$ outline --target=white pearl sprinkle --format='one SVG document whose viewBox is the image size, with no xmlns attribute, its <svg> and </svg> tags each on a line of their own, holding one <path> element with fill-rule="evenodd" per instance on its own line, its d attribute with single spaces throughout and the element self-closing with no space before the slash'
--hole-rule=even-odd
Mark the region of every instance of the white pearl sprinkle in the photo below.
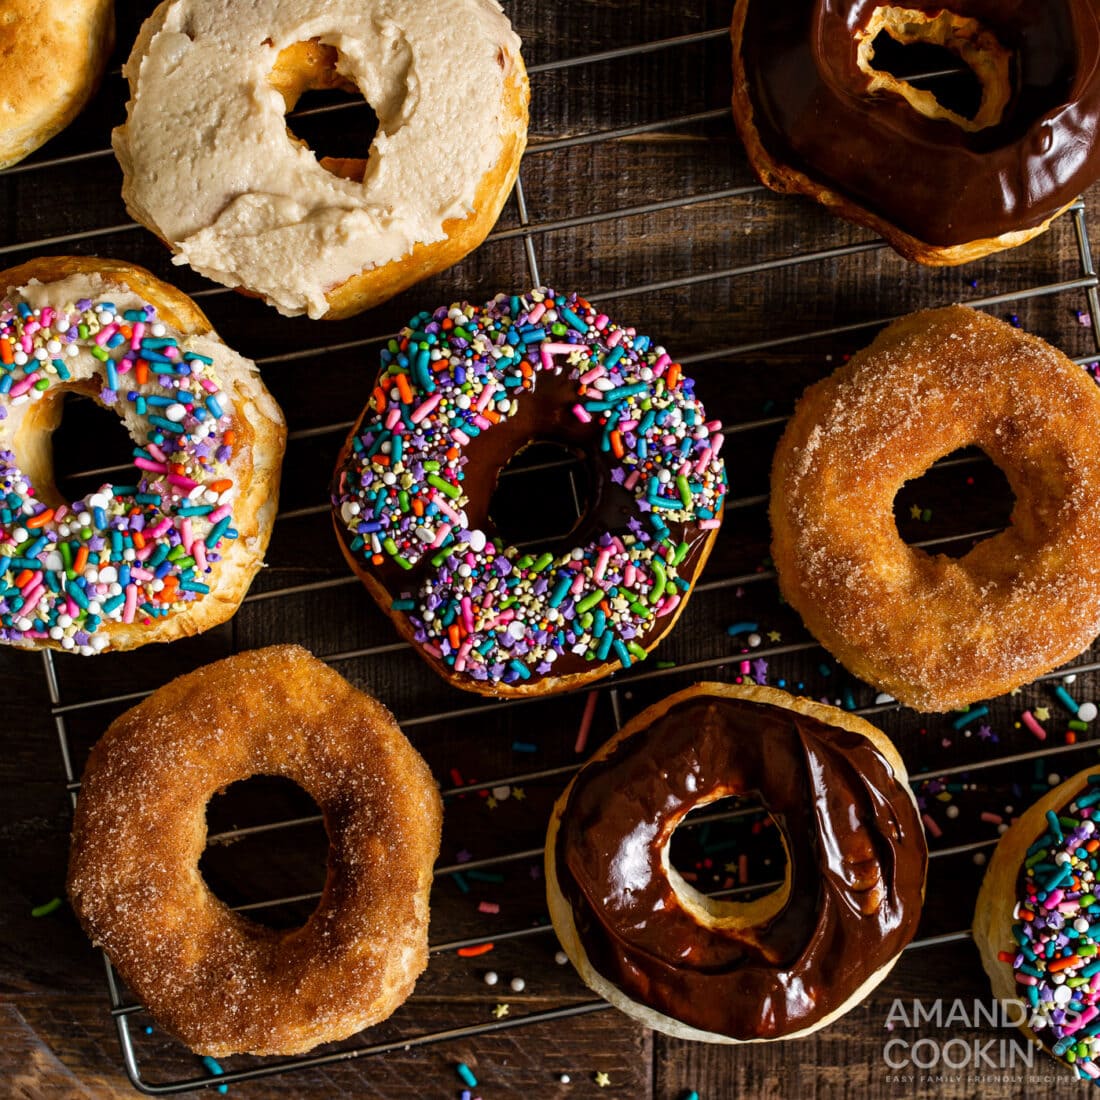
<svg viewBox="0 0 1100 1100">
<path fill-rule="evenodd" d="M 1085 702 L 1080 705 L 1077 714 L 1078 719 L 1085 722 L 1090 722 L 1096 719 L 1098 712 L 1096 704 L 1089 702 Z"/>
<path fill-rule="evenodd" d="M 494 971 L 491 970 L 486 972 L 483 979 L 485 984 L 488 986 L 495 986 L 499 980 L 498 974 Z"/>
<path fill-rule="evenodd" d="M 510 982 L 510 987 L 513 992 L 520 993 L 525 989 L 526 985 L 525 980 L 521 977 L 514 977 Z"/>
</svg>

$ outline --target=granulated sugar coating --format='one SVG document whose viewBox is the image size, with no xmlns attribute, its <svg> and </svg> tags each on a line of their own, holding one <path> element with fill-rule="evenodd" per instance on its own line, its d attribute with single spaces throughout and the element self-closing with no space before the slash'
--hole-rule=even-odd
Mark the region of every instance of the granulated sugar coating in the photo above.
<svg viewBox="0 0 1100 1100">
<path fill-rule="evenodd" d="M 921 711 L 943 711 L 1009 691 L 1078 654 L 1100 633 L 1100 392 L 1086 372 L 1044 341 L 971 309 L 951 307 L 912 315 L 894 323 L 843 367 L 805 392 L 778 446 L 772 472 L 773 553 L 783 594 L 812 632 L 852 673 Z M 938 458 L 972 444 L 979 447 L 1003 470 L 1017 499 L 1009 527 L 956 560 L 908 546 L 899 538 L 892 502 L 904 482 L 921 476 Z"/>
<path fill-rule="evenodd" d="M 162 1027 L 202 1054 L 294 1054 L 342 1038 L 386 1018 L 406 999 L 427 962 L 428 896 L 440 840 L 441 801 L 430 772 L 385 708 L 298 646 L 277 646 L 228 658 L 173 681 L 115 721 L 90 754 L 75 816 L 68 884 L 70 900 L 81 923 Z M 205 806 L 215 792 L 256 774 L 287 776 L 307 791 L 322 809 L 330 843 L 327 878 L 317 909 L 299 930 L 274 931 L 233 912 L 206 887 L 197 866 L 206 842 Z"/>
</svg>

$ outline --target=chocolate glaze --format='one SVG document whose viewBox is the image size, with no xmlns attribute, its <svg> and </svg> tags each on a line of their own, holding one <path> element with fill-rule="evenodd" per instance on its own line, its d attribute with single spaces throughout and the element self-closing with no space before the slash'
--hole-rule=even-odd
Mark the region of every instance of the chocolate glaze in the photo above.
<svg viewBox="0 0 1100 1100">
<path fill-rule="evenodd" d="M 695 1028 L 741 1040 L 777 1038 L 812 1026 L 843 1004 L 870 976 L 889 963 L 913 936 L 920 916 L 927 858 L 923 829 L 913 800 L 878 750 L 865 738 L 778 706 L 712 696 L 681 701 L 648 728 L 623 739 L 607 758 L 588 764 L 577 777 L 561 820 L 554 856 L 559 885 L 573 912 L 578 935 L 593 968 L 631 998 Z M 756 793 L 781 831 L 788 856 L 789 896 L 779 909 L 755 928 L 704 931 L 681 905 L 662 865 L 662 854 L 676 826 L 692 808 L 723 796 Z"/>
<path fill-rule="evenodd" d="M 949 121 L 927 119 L 896 94 L 867 94 L 868 78 L 858 69 L 856 33 L 884 0 L 746 0 L 741 56 L 756 129 L 766 154 L 924 242 L 944 248 L 1042 225 L 1100 176 L 1100 150 L 1096 138 L 1100 115 L 1100 2 L 1096 0 L 954 0 L 898 0 L 896 6 L 932 13 L 944 10 L 977 19 L 1015 54 L 1013 97 L 1000 123 L 970 134 Z"/>
<path fill-rule="evenodd" d="M 523 448 L 533 442 L 556 442 L 582 457 L 588 464 L 592 489 L 588 506 L 568 534 L 527 550 L 536 555 L 546 548 L 559 553 L 568 547 L 583 545 L 602 532 L 620 533 L 627 530 L 628 520 L 639 513 L 634 494 L 611 480 L 612 456 L 600 449 L 602 430 L 598 422 L 582 423 L 571 411 L 577 400 L 577 382 L 564 370 L 560 375 L 541 371 L 536 377 L 534 392 L 519 400 L 516 414 L 473 439 L 464 448 L 463 486 L 470 500 L 465 508 L 470 528 L 481 528 L 490 539 L 499 534 L 489 510 L 496 485 L 505 466 Z M 370 569 L 392 596 L 417 589 L 425 573 L 435 571 L 426 555 L 410 570 L 404 570 L 387 558 L 380 567 L 357 562 L 356 567 Z M 702 564 L 700 550 L 712 532 L 700 529 L 696 523 L 667 522 L 668 530 L 675 543 L 686 541 L 690 548 L 678 568 L 678 575 L 692 583 Z M 557 660 L 550 675 L 555 678 L 586 672 L 595 663 L 567 649 Z M 669 628 L 669 618 L 659 618 L 635 639 L 645 648 Z M 362 416 L 351 433 L 335 469 L 345 467 L 350 443 L 361 430 Z M 351 540 L 346 530 L 336 525 L 343 546 Z M 544 677 L 533 669 L 528 684 L 535 684 Z M 432 661 L 448 672 L 447 665 Z"/>
</svg>

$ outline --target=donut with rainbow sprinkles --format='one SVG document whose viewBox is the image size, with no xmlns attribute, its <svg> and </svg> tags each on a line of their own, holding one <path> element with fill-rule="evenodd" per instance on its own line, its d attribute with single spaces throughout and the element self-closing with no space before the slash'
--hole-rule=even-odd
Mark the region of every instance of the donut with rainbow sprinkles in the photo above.
<svg viewBox="0 0 1100 1100">
<path fill-rule="evenodd" d="M 690 379 L 667 350 L 574 293 L 537 288 L 522 296 L 499 295 L 481 306 L 463 302 L 420 313 L 383 350 L 377 383 L 338 460 L 332 494 L 335 526 L 348 563 L 415 650 L 454 686 L 486 695 L 541 694 L 573 688 L 644 659 L 681 614 L 718 533 L 726 488 L 720 421 L 709 419 Z M 490 512 L 497 480 L 510 460 L 533 442 L 555 443 L 586 464 L 591 490 L 568 536 L 542 547 L 519 547 L 502 538 Z"/>
<path fill-rule="evenodd" d="M 87 655 L 195 634 L 232 616 L 262 562 L 274 517 L 285 434 L 284 418 L 250 362 L 224 345 L 193 301 L 142 269 L 114 261 L 89 258 L 44 258 L 0 274 L 0 642 L 35 648 L 51 647 Z M 65 392 L 79 392 L 116 413 L 132 437 L 134 469 L 116 484 L 106 482 L 74 502 L 63 499 L 55 484 L 50 436 L 61 420 Z M 97 438 L 87 439 L 87 466 L 103 465 Z"/>
</svg>

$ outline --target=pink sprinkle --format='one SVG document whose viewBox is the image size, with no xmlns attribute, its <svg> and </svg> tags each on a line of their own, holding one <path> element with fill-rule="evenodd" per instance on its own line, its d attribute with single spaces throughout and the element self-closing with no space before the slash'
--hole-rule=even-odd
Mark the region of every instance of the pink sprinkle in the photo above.
<svg viewBox="0 0 1100 1100">
<path fill-rule="evenodd" d="M 138 590 L 136 585 L 131 584 L 126 587 L 126 595 L 122 618 L 123 622 L 128 624 L 133 622 L 134 617 L 137 605 Z"/>
<path fill-rule="evenodd" d="M 165 463 L 169 462 L 168 461 L 167 457 L 157 444 L 151 442 L 146 445 L 146 448 L 153 457 L 159 461 Z"/>
<path fill-rule="evenodd" d="M 942 830 L 933 818 L 926 813 L 922 815 L 922 820 L 929 834 L 935 838 L 942 837 Z"/>
<path fill-rule="evenodd" d="M 451 433 L 451 438 L 453 439 L 462 446 L 469 444 L 470 438 L 466 433 L 456 427 Z"/>
<path fill-rule="evenodd" d="M 10 394 L 12 398 L 21 396 L 33 387 L 39 376 L 36 371 L 26 377 L 22 380 L 11 387 Z"/>
<path fill-rule="evenodd" d="M 529 311 L 527 319 L 529 323 L 534 324 L 543 316 L 547 308 L 544 302 L 539 302 Z"/>
<path fill-rule="evenodd" d="M 1044 902 L 1044 907 L 1048 910 L 1054 910 L 1064 897 L 1064 891 L 1061 889 L 1054 889 L 1048 896 Z"/>
<path fill-rule="evenodd" d="M 749 660 L 742 660 L 739 665 L 739 670 L 742 676 L 749 675 L 751 672 L 751 664 Z"/>
<path fill-rule="evenodd" d="M 442 393 L 437 391 L 420 404 L 411 414 L 410 418 L 413 423 L 418 423 L 434 410 L 440 402 L 442 398 Z"/>
<path fill-rule="evenodd" d="M 463 596 L 460 602 L 461 612 L 464 626 L 468 633 L 472 634 L 475 629 L 471 602 L 469 596 Z"/>
<path fill-rule="evenodd" d="M 142 457 L 136 457 L 133 462 L 137 467 L 154 472 L 163 474 L 168 472 L 168 466 L 163 463 L 151 461 Z"/>
<path fill-rule="evenodd" d="M 1029 731 L 1033 733 L 1036 738 L 1042 741 L 1046 740 L 1047 734 L 1045 730 L 1037 721 L 1029 710 L 1025 710 L 1022 715 L 1022 721 Z"/>
<path fill-rule="evenodd" d="M 609 317 L 605 314 L 600 313 L 596 318 L 594 323 L 596 328 L 601 331 L 605 328 L 609 321 Z"/>
<path fill-rule="evenodd" d="M 396 424 L 401 421 L 401 409 L 394 407 L 388 411 L 385 421 L 385 428 L 392 431 Z"/>
<path fill-rule="evenodd" d="M 222 505 L 209 514 L 206 518 L 211 525 L 215 524 L 227 516 L 231 515 L 231 509 L 229 505 Z"/>
<path fill-rule="evenodd" d="M 131 576 L 137 580 L 146 581 L 154 579 L 155 573 L 136 566 L 131 568 Z M 146 547 L 146 549 L 151 551 L 152 547 Z"/>
<path fill-rule="evenodd" d="M 701 530 L 711 530 L 719 527 L 721 522 L 717 517 L 710 519 L 699 521 L 698 525 Z"/>
<path fill-rule="evenodd" d="M 671 358 L 667 352 L 661 355 L 655 362 L 653 366 L 654 373 L 659 376 L 671 362 Z"/>
<path fill-rule="evenodd" d="M 186 476 L 170 473 L 167 478 L 169 483 L 189 491 L 199 487 L 199 483 Z"/>
<path fill-rule="evenodd" d="M 614 348 L 620 343 L 624 335 L 622 329 L 615 329 L 607 339 L 606 343 L 609 348 Z"/>
<path fill-rule="evenodd" d="M 67 613 L 74 619 L 78 617 L 81 612 L 81 610 L 71 596 L 67 596 L 66 599 Z"/>
<path fill-rule="evenodd" d="M 199 381 L 207 393 L 215 393 L 219 392 L 219 388 L 216 382 L 209 378 L 203 378 Z"/>
<path fill-rule="evenodd" d="M 598 699 L 598 691 L 589 691 L 574 748 L 574 752 L 579 754 L 584 752 L 589 734 L 591 728 Z"/>
<path fill-rule="evenodd" d="M 36 605 L 40 596 L 44 590 L 44 585 L 38 580 L 29 590 L 24 590 L 23 595 L 24 603 L 23 610 L 28 611 Z"/>
<path fill-rule="evenodd" d="M 634 469 L 624 482 L 624 488 L 628 491 L 632 491 L 638 482 L 641 476 L 641 471 L 637 469 Z"/>
<path fill-rule="evenodd" d="M 136 350 L 140 348 L 146 330 L 146 326 L 144 322 L 135 322 L 132 328 L 131 347 Z"/>
<path fill-rule="evenodd" d="M 657 617 L 662 617 L 672 612 L 678 606 L 681 601 L 681 597 L 677 592 L 662 599 L 661 603 L 657 612 Z"/>
<path fill-rule="evenodd" d="M 606 374 L 606 369 L 601 363 L 594 367 L 579 377 L 579 383 L 586 386 L 600 377 Z"/>
<path fill-rule="evenodd" d="M 718 433 L 710 438 L 710 445 L 712 454 L 712 458 L 717 458 L 724 444 L 725 436 L 720 433 Z"/>
<path fill-rule="evenodd" d="M 700 456 L 694 467 L 696 473 L 703 473 L 711 459 L 713 452 L 712 447 L 708 446 L 700 453 Z"/>
<path fill-rule="evenodd" d="M 207 567 L 207 561 L 205 551 L 205 542 L 202 540 L 193 542 L 190 554 L 195 558 L 197 571 L 201 574 L 206 572 Z"/>
<path fill-rule="evenodd" d="M 492 422 L 490 421 L 480 414 L 476 414 L 472 418 L 473 423 L 479 428 L 484 431 L 492 427 Z"/>
<path fill-rule="evenodd" d="M 463 671 L 466 666 L 466 659 L 473 645 L 473 640 L 467 637 L 463 642 L 456 656 L 454 667 L 459 672 Z"/>
<path fill-rule="evenodd" d="M 585 581 L 584 574 L 578 571 L 577 575 L 570 589 L 570 594 L 574 596 L 574 597 L 580 594 L 584 587 Z"/>
<path fill-rule="evenodd" d="M 1017 982 L 1029 986 L 1034 986 L 1038 984 L 1038 979 L 1031 975 L 1021 973 L 1017 973 L 1015 976 Z"/>
<path fill-rule="evenodd" d="M 192 523 L 190 517 L 183 517 L 180 528 L 181 541 L 188 555 L 192 555 L 192 549 L 194 542 L 194 537 Z"/>
<path fill-rule="evenodd" d="M 443 523 L 437 530 L 435 537 L 429 546 L 433 549 L 438 549 L 453 529 L 453 526 L 449 523 Z"/>
<path fill-rule="evenodd" d="M 497 388 L 496 383 L 489 383 L 483 389 L 476 403 L 475 408 L 481 413 L 492 400 Z"/>
<path fill-rule="evenodd" d="M 440 511 L 450 519 L 457 525 L 461 525 L 462 521 L 460 516 L 447 502 L 442 494 L 435 492 L 430 498 Z"/>
<path fill-rule="evenodd" d="M 154 539 L 158 539 L 168 531 L 172 525 L 172 518 L 165 516 L 155 525 L 149 529 L 148 534 Z"/>
<path fill-rule="evenodd" d="M 1075 1067 L 1092 1078 L 1100 1077 L 1100 1066 L 1091 1060 L 1084 1060 L 1079 1058 L 1075 1064 Z"/>
<path fill-rule="evenodd" d="M 598 552 L 597 559 L 594 567 L 593 576 L 596 581 L 602 580 L 609 560 L 611 555 L 610 549 L 603 547 Z"/>
<path fill-rule="evenodd" d="M 94 338 L 95 343 L 102 348 L 108 341 L 118 330 L 118 325 L 113 323 L 106 326 L 99 331 Z"/>
<path fill-rule="evenodd" d="M 999 824 L 1003 823 L 1003 818 L 1001 815 L 987 811 L 980 813 L 980 819 L 984 822 L 995 824 Z"/>
<path fill-rule="evenodd" d="M 579 404 L 575 404 L 572 408 L 572 410 L 577 419 L 583 423 L 590 423 L 592 419 L 591 415 Z"/>
<path fill-rule="evenodd" d="M 442 652 L 435 644 L 425 644 L 423 647 L 424 652 L 428 653 L 429 655 L 438 659 L 442 657 Z"/>
<path fill-rule="evenodd" d="M 32 574 L 24 583 L 21 587 L 25 591 L 32 586 L 36 586 L 43 581 L 43 574 L 41 570 L 35 570 Z"/>
<path fill-rule="evenodd" d="M 499 904 L 485 901 L 481 901 L 478 906 L 479 912 L 486 914 L 499 914 L 500 910 Z"/>
<path fill-rule="evenodd" d="M 624 570 L 624 574 L 623 581 L 625 586 L 629 588 L 634 586 L 637 571 L 633 563 L 629 561 Z"/>
</svg>

